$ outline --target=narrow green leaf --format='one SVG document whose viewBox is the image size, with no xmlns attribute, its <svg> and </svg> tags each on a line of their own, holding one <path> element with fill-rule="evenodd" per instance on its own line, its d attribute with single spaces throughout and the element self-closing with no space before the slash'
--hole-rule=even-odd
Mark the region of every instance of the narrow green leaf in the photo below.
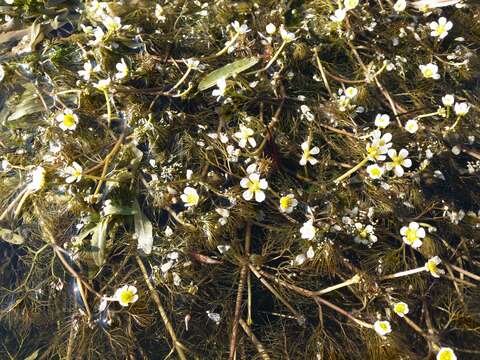
<svg viewBox="0 0 480 360">
<path fill-rule="evenodd" d="M 250 68 L 256 64 L 260 59 L 256 57 L 250 57 L 233 62 L 213 71 L 204 77 L 198 85 L 198 89 L 201 91 L 208 89 L 216 85 L 217 81 L 222 78 L 226 79 L 242 72 Z"/>
<path fill-rule="evenodd" d="M 151 253 L 152 248 L 153 244 L 153 230 L 151 222 L 148 219 L 143 213 L 140 208 L 140 205 L 136 201 L 135 206 L 136 214 L 134 215 L 135 231 L 138 243 L 137 248 L 143 250 L 147 255 Z"/>
<path fill-rule="evenodd" d="M 92 252 L 92 256 L 95 263 L 99 267 L 103 265 L 105 261 L 105 255 L 107 234 L 107 230 L 110 219 L 111 218 L 107 216 L 100 221 L 95 228 L 92 237 L 91 242 Z"/>
<path fill-rule="evenodd" d="M 131 207 L 127 206 L 123 206 L 115 204 L 114 204 L 110 202 L 104 206 L 102 211 L 104 216 L 113 215 L 120 215 L 127 216 L 136 214 L 137 210 Z"/>
</svg>

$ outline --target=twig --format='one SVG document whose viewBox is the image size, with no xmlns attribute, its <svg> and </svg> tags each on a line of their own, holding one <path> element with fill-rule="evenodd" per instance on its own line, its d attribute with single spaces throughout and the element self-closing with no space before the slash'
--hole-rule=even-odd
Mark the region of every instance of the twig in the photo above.
<svg viewBox="0 0 480 360">
<path fill-rule="evenodd" d="M 186 360 L 187 358 L 184 352 L 185 346 L 178 340 L 172 325 L 163 306 L 160 298 L 157 292 L 151 282 L 147 271 L 142 261 L 139 256 L 136 256 L 136 260 L 141 270 L 146 284 L 155 303 L 167 330 L 172 340 L 175 349 L 180 359 L 181 360 Z"/>
<path fill-rule="evenodd" d="M 248 336 L 254 345 L 256 347 L 257 351 L 263 360 L 270 360 L 270 358 L 262 343 L 259 341 L 253 333 L 250 328 L 247 324 L 243 319 L 239 319 L 239 322 L 247 336 Z"/>
<path fill-rule="evenodd" d="M 232 333 L 231 337 L 230 346 L 229 360 L 235 359 L 237 341 L 238 325 L 241 315 L 243 293 L 248 269 L 247 265 L 242 264 L 240 272 L 235 309 L 234 320 L 232 328 Z M 245 241 L 245 249 L 250 249 L 251 233 L 251 224 L 249 221 L 246 226 Z"/>
</svg>

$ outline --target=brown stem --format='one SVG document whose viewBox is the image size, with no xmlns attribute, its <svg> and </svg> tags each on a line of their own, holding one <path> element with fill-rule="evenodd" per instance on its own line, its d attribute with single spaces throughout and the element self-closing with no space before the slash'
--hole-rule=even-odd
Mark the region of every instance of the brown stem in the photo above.
<svg viewBox="0 0 480 360">
<path fill-rule="evenodd" d="M 247 324 L 243 319 L 239 319 L 239 322 L 244 331 L 256 348 L 259 354 L 263 360 L 270 360 L 268 353 L 263 345 L 256 337 L 253 333 L 250 328 Z"/>
<path fill-rule="evenodd" d="M 163 306 L 160 298 L 157 292 L 151 282 L 147 271 L 142 261 L 139 256 L 136 256 L 136 260 L 143 275 L 146 284 L 155 303 L 167 330 L 172 340 L 175 349 L 180 359 L 181 360 L 188 360 L 184 352 L 185 346 L 178 340 L 172 325 Z"/>
</svg>

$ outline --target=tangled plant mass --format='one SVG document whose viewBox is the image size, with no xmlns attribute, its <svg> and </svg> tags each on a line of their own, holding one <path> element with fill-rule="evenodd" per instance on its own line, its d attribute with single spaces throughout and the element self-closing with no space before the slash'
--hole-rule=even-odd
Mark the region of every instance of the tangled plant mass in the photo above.
<svg viewBox="0 0 480 360">
<path fill-rule="evenodd" d="M 480 181 L 479 109 L 480 61 L 480 6 L 471 0 L 371 1 L 356 0 L 248 1 L 91 1 L 9 0 L 0 6 L 0 190 L 0 358 L 7 359 L 334 359 L 479 359 Z"/>
</svg>

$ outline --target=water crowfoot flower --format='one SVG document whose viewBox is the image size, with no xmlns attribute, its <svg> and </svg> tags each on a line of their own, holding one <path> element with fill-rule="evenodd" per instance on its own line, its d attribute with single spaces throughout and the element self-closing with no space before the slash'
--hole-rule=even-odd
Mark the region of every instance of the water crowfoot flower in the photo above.
<svg viewBox="0 0 480 360">
<path fill-rule="evenodd" d="M 347 98 L 352 99 L 356 97 L 358 93 L 358 89 L 354 87 L 349 87 L 345 89 L 344 93 Z"/>
<path fill-rule="evenodd" d="M 418 121 L 413 119 L 409 119 L 405 124 L 405 130 L 410 133 L 413 134 L 417 132 L 419 128 Z"/>
<path fill-rule="evenodd" d="M 71 166 L 66 167 L 64 171 L 67 177 L 65 178 L 66 183 L 70 184 L 74 182 L 79 182 L 82 178 L 83 174 L 83 170 L 82 168 L 77 162 L 73 162 Z"/>
<path fill-rule="evenodd" d="M 309 141 L 306 141 L 301 144 L 301 147 L 303 151 L 302 156 L 299 162 L 300 165 L 304 166 L 308 163 L 312 164 L 310 165 L 314 165 L 319 161 L 311 155 L 317 155 L 320 151 L 320 149 L 316 146 L 310 149 L 310 145 Z"/>
<path fill-rule="evenodd" d="M 116 70 L 119 71 L 115 74 L 115 78 L 119 80 L 127 77 L 129 73 L 129 70 L 127 64 L 126 64 L 124 59 L 122 58 L 120 63 L 117 63 L 116 66 Z"/>
<path fill-rule="evenodd" d="M 454 95 L 450 94 L 446 94 L 446 95 L 442 97 L 442 102 L 444 106 L 450 107 L 454 104 L 455 100 Z"/>
<path fill-rule="evenodd" d="M 439 17 L 438 22 L 432 21 L 429 26 L 432 30 L 431 35 L 433 37 L 438 37 L 438 41 L 444 38 L 448 35 L 448 31 L 453 27 L 453 23 L 450 21 L 446 21 L 448 20 L 444 17 Z"/>
<path fill-rule="evenodd" d="M 408 226 L 403 226 L 400 231 L 400 233 L 404 242 L 409 245 L 416 249 L 420 247 L 423 243 L 421 239 L 423 239 L 426 234 L 424 229 L 419 224 L 415 222 L 411 222 Z"/>
<path fill-rule="evenodd" d="M 265 194 L 263 190 L 266 190 L 268 187 L 268 182 L 264 179 L 260 179 L 260 174 L 256 173 L 252 173 L 247 177 L 243 178 L 240 182 L 240 187 L 247 189 L 242 195 L 245 200 L 249 201 L 254 197 L 257 202 L 263 202 L 265 199 Z"/>
<path fill-rule="evenodd" d="M 119 303 L 121 306 L 125 307 L 137 301 L 139 297 L 137 294 L 137 289 L 135 286 L 131 285 L 124 285 L 124 286 L 116 290 L 114 297 Z"/>
<path fill-rule="evenodd" d="M 375 126 L 376 126 L 381 129 L 383 129 L 387 127 L 390 123 L 390 116 L 386 114 L 377 114 L 375 120 Z"/>
<path fill-rule="evenodd" d="M 180 196 L 186 207 L 192 207 L 197 205 L 199 201 L 199 196 L 195 188 L 189 187 L 184 188 L 184 193 Z"/>
<path fill-rule="evenodd" d="M 391 332 L 391 326 L 389 322 L 387 321 L 383 321 L 377 320 L 374 324 L 374 329 L 377 333 L 379 335 L 383 337 Z"/>
<path fill-rule="evenodd" d="M 398 316 L 403 317 L 409 312 L 409 308 L 407 304 L 404 302 L 398 302 L 394 304 L 393 309 L 394 311 Z"/>
<path fill-rule="evenodd" d="M 438 67 L 436 64 L 430 63 L 429 64 L 423 65 L 419 65 L 419 67 L 423 76 L 428 79 L 431 78 L 435 80 L 436 80 L 440 79 L 440 75 L 438 73 Z"/>
<path fill-rule="evenodd" d="M 343 21 L 345 19 L 346 15 L 346 9 L 342 8 L 340 8 L 335 10 L 334 14 L 330 16 L 330 20 L 334 22 L 339 23 Z"/>
<path fill-rule="evenodd" d="M 384 168 L 376 164 L 372 164 L 367 167 L 367 172 L 372 179 L 378 179 L 382 177 L 384 173 Z"/>
<path fill-rule="evenodd" d="M 79 120 L 77 115 L 73 113 L 74 112 L 70 109 L 65 109 L 62 114 L 57 115 L 56 120 L 58 122 L 58 126 L 63 130 L 65 131 L 69 130 L 72 131 L 76 129 Z"/>
<path fill-rule="evenodd" d="M 220 98 L 225 96 L 225 92 L 227 84 L 226 83 L 226 79 L 223 77 L 216 82 L 217 89 L 214 89 L 212 92 L 212 96 L 213 96 L 217 97 L 217 101 L 219 101 Z"/>
<path fill-rule="evenodd" d="M 439 269 L 438 266 L 441 262 L 441 259 L 437 256 L 435 256 L 431 258 L 425 263 L 425 270 L 429 272 L 433 277 L 438 278 L 443 274 L 446 272 L 442 269 Z"/>
<path fill-rule="evenodd" d="M 456 103 L 454 107 L 454 111 L 457 116 L 464 116 L 469 112 L 470 106 L 468 103 L 464 102 L 460 103 Z"/>
<path fill-rule="evenodd" d="M 249 128 L 242 124 L 240 124 L 240 131 L 237 132 L 233 135 L 238 139 L 238 143 L 241 148 L 245 148 L 247 146 L 247 142 L 252 148 L 256 147 L 256 142 L 253 136 L 254 135 L 254 131 L 250 128 Z"/>
<path fill-rule="evenodd" d="M 350 10 L 355 8 L 359 4 L 359 0 L 344 0 L 344 5 L 347 10 Z"/>
<path fill-rule="evenodd" d="M 396 176 L 398 177 L 402 177 L 404 173 L 403 167 L 410 168 L 412 164 L 411 160 L 407 158 L 409 153 L 406 149 L 401 149 L 399 153 L 394 149 L 389 149 L 388 154 L 392 161 L 386 163 L 386 168 L 390 171 L 393 169 Z"/>
<path fill-rule="evenodd" d="M 288 194 L 288 195 L 281 197 L 279 203 L 279 208 L 280 212 L 287 213 L 291 213 L 296 206 L 298 205 L 298 201 L 295 198 L 293 194 Z"/>
<path fill-rule="evenodd" d="M 311 219 L 304 223 L 300 229 L 301 237 L 303 239 L 311 240 L 315 237 L 317 230 L 317 229 L 313 224 L 313 220 Z"/>
</svg>

